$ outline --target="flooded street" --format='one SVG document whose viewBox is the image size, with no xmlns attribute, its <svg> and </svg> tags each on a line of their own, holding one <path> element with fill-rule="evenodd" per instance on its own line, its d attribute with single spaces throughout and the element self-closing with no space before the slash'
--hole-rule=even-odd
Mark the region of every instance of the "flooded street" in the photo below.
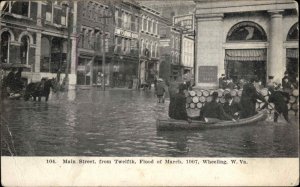
<svg viewBox="0 0 300 187">
<path fill-rule="evenodd" d="M 160 132 L 156 131 L 156 118 L 161 117 L 167 117 L 169 100 L 164 104 L 157 103 L 153 91 L 117 90 L 102 91 L 94 87 L 92 90 L 83 90 L 64 92 L 56 94 L 52 94 L 48 102 L 38 102 L 18 100 L 1 100 L 1 128 L 2 136 L 10 146 L 2 146 L 2 155 L 31 156 L 162 156 L 185 157 L 298 157 L 298 134 L 299 126 L 294 115 L 293 124 L 289 125 L 282 122 L 275 124 L 268 121 L 255 126 L 198 131 L 180 131 Z"/>
</svg>

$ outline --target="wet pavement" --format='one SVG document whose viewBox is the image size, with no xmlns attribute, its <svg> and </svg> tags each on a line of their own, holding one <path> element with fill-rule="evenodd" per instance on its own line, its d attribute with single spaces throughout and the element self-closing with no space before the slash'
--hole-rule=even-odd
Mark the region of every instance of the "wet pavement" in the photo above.
<svg viewBox="0 0 300 187">
<path fill-rule="evenodd" d="M 263 122 L 255 126 L 199 131 L 180 131 L 160 132 L 156 131 L 156 118 L 167 118 L 169 99 L 163 104 L 157 103 L 153 91 L 139 91 L 123 89 L 117 89 L 102 91 L 98 88 L 65 92 L 51 94 L 49 101 L 38 102 L 18 100 L 1 100 L 1 135 L 2 155 L 33 156 L 156 156 L 201 157 L 298 157 L 298 144 L 299 124 L 297 120 L 298 116 L 291 115 L 293 123 L 289 125 L 282 120 L 275 124 L 269 121 Z"/>
</svg>

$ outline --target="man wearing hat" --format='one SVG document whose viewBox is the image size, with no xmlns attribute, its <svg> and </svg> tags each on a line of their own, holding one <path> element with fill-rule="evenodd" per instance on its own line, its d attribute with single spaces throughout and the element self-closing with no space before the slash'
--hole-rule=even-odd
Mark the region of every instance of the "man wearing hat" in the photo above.
<svg viewBox="0 0 300 187">
<path fill-rule="evenodd" d="M 232 117 L 226 113 L 225 112 L 223 108 L 222 104 L 218 103 L 217 100 L 218 96 L 218 92 L 213 92 L 212 95 L 212 101 L 207 103 L 206 102 L 203 108 L 202 107 L 201 115 L 205 120 L 206 121 L 210 121 L 227 120 L 234 120 L 233 117 Z"/>
<path fill-rule="evenodd" d="M 163 82 L 163 79 L 159 78 L 157 79 L 157 83 L 155 91 L 158 99 L 158 103 L 164 103 L 165 93 L 165 86 Z"/>
<path fill-rule="evenodd" d="M 245 84 L 243 87 L 243 89 L 240 102 L 242 110 L 241 111 L 241 117 L 243 118 L 247 118 L 255 115 L 256 113 L 256 105 L 257 99 L 261 100 L 261 101 L 265 102 L 265 100 L 263 96 L 259 94 L 253 84 L 255 80 L 255 78 L 251 78 L 249 83 Z"/>
<path fill-rule="evenodd" d="M 233 99 L 230 93 L 226 93 L 224 97 L 226 102 L 224 104 L 224 109 L 225 113 L 226 113 L 232 117 L 232 118 L 237 119 L 239 118 L 239 114 L 241 110 L 241 108 L 240 104 L 234 101 L 233 100 Z"/>
<path fill-rule="evenodd" d="M 269 75 L 268 78 L 267 85 L 266 83 L 267 87 L 268 88 L 274 88 L 274 79 L 273 81 L 274 77 L 274 76 Z"/>
<path fill-rule="evenodd" d="M 169 117 L 174 119 L 181 120 L 188 120 L 188 117 L 186 109 L 186 98 L 184 93 L 185 87 L 186 89 L 185 85 L 181 84 L 180 84 L 178 88 L 178 92 L 174 94 L 170 94 L 169 114 Z"/>
<path fill-rule="evenodd" d="M 222 74 L 220 78 L 219 79 L 219 88 L 224 89 L 225 89 L 227 84 L 226 81 L 225 74 Z"/>
</svg>

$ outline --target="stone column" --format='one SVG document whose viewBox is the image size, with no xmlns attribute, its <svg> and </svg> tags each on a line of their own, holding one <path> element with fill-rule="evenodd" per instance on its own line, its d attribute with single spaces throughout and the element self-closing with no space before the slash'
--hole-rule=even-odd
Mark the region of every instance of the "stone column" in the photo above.
<svg viewBox="0 0 300 187">
<path fill-rule="evenodd" d="M 195 83 L 197 87 L 208 88 L 218 88 L 218 77 L 221 72 L 224 62 L 223 50 L 222 46 L 223 32 L 223 14 L 210 14 L 208 15 L 204 14 L 196 15 L 197 35 L 196 38 L 196 52 L 195 75 Z M 205 68 L 210 68 L 213 72 L 217 67 L 217 73 L 212 79 L 211 73 L 212 72 L 204 72 L 209 75 L 204 75 L 199 73 L 199 67 L 204 68 L 204 66 L 210 66 Z M 200 79 L 201 76 L 205 77 Z M 210 78 L 208 81 L 208 76 Z"/>
<path fill-rule="evenodd" d="M 284 74 L 285 68 L 285 66 L 283 62 L 283 33 L 282 14 L 283 10 L 271 10 L 273 11 L 269 11 L 270 17 L 270 30 L 269 39 L 268 60 L 268 66 L 267 64 L 268 70 L 268 75 L 274 76 L 274 80 L 276 81 L 280 81 Z"/>
<path fill-rule="evenodd" d="M 76 71 L 77 53 L 77 1 L 73 1 L 73 9 L 72 13 L 73 19 L 72 31 L 71 44 L 71 60 L 70 69 L 69 82 L 70 85 L 75 85 L 76 83 Z"/>
<path fill-rule="evenodd" d="M 34 70 L 32 70 L 36 73 L 39 73 L 40 71 L 41 52 L 41 40 L 42 34 L 40 30 L 36 32 L 36 40 L 35 57 L 35 61 Z M 39 1 L 37 3 L 37 25 L 38 27 L 42 27 L 42 3 L 43 2 Z"/>
</svg>

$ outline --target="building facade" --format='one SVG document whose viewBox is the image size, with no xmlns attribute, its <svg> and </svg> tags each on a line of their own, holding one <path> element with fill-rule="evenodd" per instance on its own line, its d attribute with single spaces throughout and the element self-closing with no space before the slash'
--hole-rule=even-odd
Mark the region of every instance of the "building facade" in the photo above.
<svg viewBox="0 0 300 187">
<path fill-rule="evenodd" d="M 97 85 L 101 84 L 100 78 L 102 73 L 105 80 L 106 85 L 110 84 L 111 80 L 111 76 L 114 50 L 114 12 L 113 7 L 109 4 L 105 4 L 98 1 L 78 1 L 78 10 L 77 19 L 78 25 L 77 30 L 78 36 L 77 45 L 77 85 Z"/>
<path fill-rule="evenodd" d="M 76 29 L 76 23 L 77 5 L 75 1 L 71 3 L 63 1 L 25 1 L 9 1 L 5 2 L 1 2 L 1 26 L 0 30 L 1 42 L 1 63 L 21 63 L 30 66 L 29 70 L 25 69 L 23 73 L 23 77 L 27 78 L 28 82 L 34 82 L 39 81 L 44 77 L 51 78 L 62 72 L 61 80 L 64 76 L 64 72 L 68 72 L 70 84 L 72 85 L 76 84 L 75 50 L 76 36 L 75 37 Z M 70 36 L 71 47 L 69 48 L 71 59 L 68 66 L 67 64 L 68 36 Z M 68 27 L 70 30 L 68 35 Z M 69 67 L 68 71 L 65 70 Z"/>
<path fill-rule="evenodd" d="M 180 57 L 181 49 L 181 32 L 176 29 L 176 28 L 172 26 L 172 22 L 167 20 L 166 19 L 166 23 L 160 24 L 160 59 L 161 59 L 159 76 L 169 81 L 177 80 L 181 79 L 181 72 L 182 74 L 181 68 L 182 66 L 180 61 L 181 61 Z"/>
<path fill-rule="evenodd" d="M 112 76 L 113 86 L 120 87 L 132 87 L 132 80 L 138 78 L 139 58 L 139 29 L 140 21 L 139 17 L 140 13 L 140 6 L 134 1 L 123 1 L 119 3 L 115 3 L 115 19 L 114 42 L 114 58 Z"/>
<path fill-rule="evenodd" d="M 298 76 L 298 46 L 299 40 L 298 19 L 295 2 L 290 0 L 281 0 L 273 1 L 269 0 L 259 1 L 212 1 L 196 0 L 196 53 L 197 57 L 196 70 L 196 85 L 203 87 L 218 87 L 218 77 L 224 73 L 235 81 L 242 79 L 249 79 L 252 77 L 257 77 L 265 84 L 269 76 L 274 76 L 274 80 L 281 82 L 284 72 L 288 71 L 291 77 Z"/>
<path fill-rule="evenodd" d="M 160 14 L 152 9 L 142 6 L 140 17 L 141 18 L 140 23 L 141 23 L 140 30 L 140 72 L 139 72 L 141 84 L 145 84 L 147 82 L 153 82 L 156 76 L 157 77 L 158 76 L 159 66 L 159 41 L 160 37 L 159 34 L 159 22 L 161 22 L 161 19 Z"/>
</svg>

